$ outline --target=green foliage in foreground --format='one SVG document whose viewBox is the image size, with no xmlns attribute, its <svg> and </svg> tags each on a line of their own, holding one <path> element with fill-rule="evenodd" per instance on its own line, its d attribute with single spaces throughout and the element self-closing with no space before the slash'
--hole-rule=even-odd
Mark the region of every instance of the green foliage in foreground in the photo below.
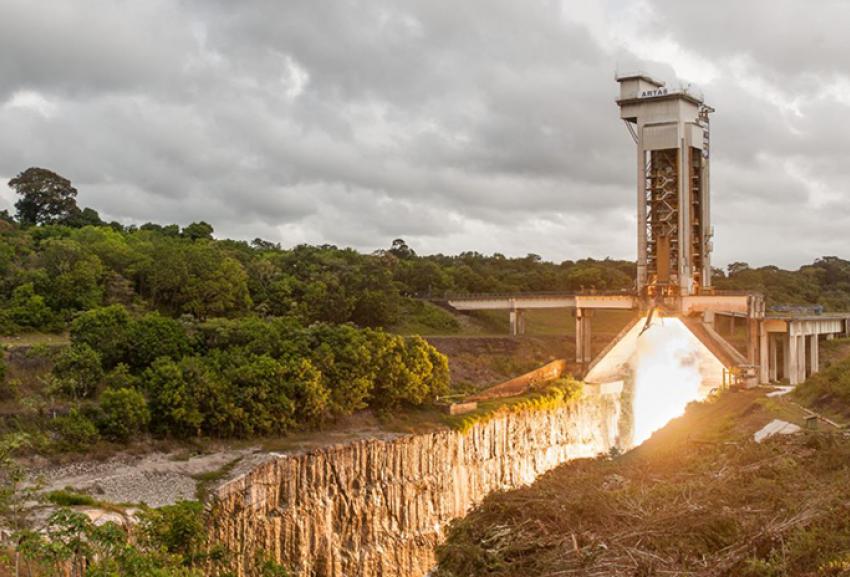
<svg viewBox="0 0 850 577">
<path fill-rule="evenodd" d="M 570 377 L 563 377 L 546 383 L 535 391 L 523 396 L 479 402 L 477 410 L 467 414 L 447 417 L 447 422 L 452 428 L 461 432 L 466 432 L 478 423 L 487 422 L 497 415 L 505 412 L 516 413 L 550 410 L 562 407 L 579 398 L 582 392 L 582 383 Z"/>
<path fill-rule="evenodd" d="M 86 515 L 64 508 L 51 515 L 42 531 L 23 531 L 17 536 L 19 560 L 28 570 L 34 569 L 37 575 L 64 575 L 66 570 L 89 577 L 200 577 L 203 573 L 201 565 L 205 560 L 218 561 L 216 557 L 205 552 L 206 540 L 200 504 L 192 502 L 183 502 L 168 508 L 144 511 L 141 515 L 138 540 L 131 541 L 125 529 L 113 522 L 95 526 Z"/>
<path fill-rule="evenodd" d="M 81 577 L 201 577 L 208 574 L 226 575 L 231 553 L 209 541 L 204 508 L 199 501 L 184 501 L 156 509 L 143 508 L 135 514 L 137 522 L 131 531 L 113 521 L 95 525 L 87 515 L 70 507 L 104 507 L 92 497 L 67 490 L 54 491 L 42 496 L 43 500 L 58 507 L 46 520 L 32 515 L 31 502 L 36 499 L 35 489 L 22 483 L 25 476 L 23 466 L 16 458 L 30 442 L 26 435 L 14 434 L 0 437 L 0 523 L 4 528 L 0 544 L 8 554 L 0 558 L 0 573 L 37 576 L 60 575 L 75 575 Z M 258 573 L 264 577 L 288 577 L 283 567 L 265 558 L 257 559 Z"/>
</svg>

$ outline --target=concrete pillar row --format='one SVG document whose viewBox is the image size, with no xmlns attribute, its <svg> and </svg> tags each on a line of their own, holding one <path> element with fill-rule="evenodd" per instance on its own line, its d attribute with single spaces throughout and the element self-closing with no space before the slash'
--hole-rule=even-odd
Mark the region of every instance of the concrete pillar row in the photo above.
<svg viewBox="0 0 850 577">
<path fill-rule="evenodd" d="M 750 364 L 757 367 L 760 366 L 759 359 L 760 348 L 761 328 L 759 321 L 754 318 L 749 318 L 746 320 L 747 338 L 747 359 Z"/>
<path fill-rule="evenodd" d="M 819 372 L 819 338 L 817 334 L 813 334 L 811 337 L 809 354 L 810 354 L 810 376 Z"/>
<path fill-rule="evenodd" d="M 784 334 L 784 344 L 785 348 L 784 363 L 785 367 L 784 376 L 789 379 L 790 385 L 795 385 L 799 384 L 797 366 L 798 366 L 797 355 L 798 357 L 797 336 L 790 333 Z"/>
<path fill-rule="evenodd" d="M 806 335 L 799 335 L 797 338 L 797 384 L 804 382 L 806 378 Z"/>
<path fill-rule="evenodd" d="M 768 334 L 764 320 L 757 321 L 758 327 L 759 382 L 761 384 L 767 384 L 771 381 L 770 374 L 770 359 Z"/>
<path fill-rule="evenodd" d="M 574 312 L 575 316 L 575 338 L 576 362 L 580 364 L 584 362 L 584 354 L 583 350 L 584 346 L 584 340 L 583 331 L 584 327 L 583 318 L 583 309 L 577 307 Z"/>
<path fill-rule="evenodd" d="M 769 375 L 769 381 L 774 382 L 779 380 L 778 351 L 779 340 L 778 335 L 768 333 L 768 339 Z"/>
<path fill-rule="evenodd" d="M 591 328 L 592 310 L 586 310 L 583 316 L 583 320 L 584 326 L 583 331 L 584 343 L 583 347 L 584 359 L 584 364 L 589 364 L 592 360 L 592 332 Z"/>
<path fill-rule="evenodd" d="M 584 365 L 588 364 L 592 361 L 591 350 L 591 340 L 592 336 L 591 329 L 591 325 L 592 309 L 588 309 L 576 308 L 574 313 L 576 322 L 575 340 L 576 344 L 576 362 Z"/>
<path fill-rule="evenodd" d="M 509 312 L 510 328 L 511 335 L 514 336 L 524 335 L 526 331 L 525 311 L 521 309 L 514 309 Z"/>
</svg>

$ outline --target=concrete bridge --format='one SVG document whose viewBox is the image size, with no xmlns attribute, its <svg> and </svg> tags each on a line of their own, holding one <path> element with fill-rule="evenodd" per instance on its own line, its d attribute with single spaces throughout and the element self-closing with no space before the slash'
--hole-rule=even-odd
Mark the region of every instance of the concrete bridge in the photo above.
<svg viewBox="0 0 850 577">
<path fill-rule="evenodd" d="M 794 386 L 820 370 L 819 343 L 840 336 L 850 337 L 850 313 L 825 313 L 815 314 L 800 312 L 766 313 L 763 296 L 757 293 L 715 291 L 711 293 L 677 297 L 667 300 L 667 309 L 686 320 L 688 328 L 731 370 L 744 377 L 747 382 L 766 384 L 786 379 Z M 525 334 L 525 311 L 543 309 L 571 309 L 575 320 L 576 362 L 586 370 L 595 360 L 591 351 L 592 318 L 594 310 L 635 310 L 636 317 L 648 311 L 646 301 L 632 294 L 618 292 L 614 293 L 513 293 L 450 296 L 447 304 L 459 311 L 500 310 L 508 312 L 511 334 L 515 336 Z M 732 334 L 740 321 L 746 326 L 746 353 L 737 351 L 720 333 Z"/>
</svg>

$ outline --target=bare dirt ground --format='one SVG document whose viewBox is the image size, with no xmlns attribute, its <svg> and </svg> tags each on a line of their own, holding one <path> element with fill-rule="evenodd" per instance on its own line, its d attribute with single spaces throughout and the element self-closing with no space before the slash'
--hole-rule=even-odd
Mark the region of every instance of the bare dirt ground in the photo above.
<svg viewBox="0 0 850 577">
<path fill-rule="evenodd" d="M 223 442 L 210 443 L 205 450 L 182 448 L 169 451 L 156 450 L 146 454 L 134 455 L 123 453 L 104 459 L 83 458 L 79 460 L 58 464 L 35 458 L 31 463 L 28 482 L 44 493 L 63 490 L 89 495 L 101 503 L 131 506 L 141 504 L 158 507 L 179 501 L 203 498 L 206 491 L 264 461 L 281 454 L 301 451 L 368 438 L 390 438 L 399 434 L 387 430 L 369 411 L 363 411 L 330 425 L 323 430 L 292 434 L 286 437 L 257 440 L 251 443 Z"/>
<path fill-rule="evenodd" d="M 229 466 L 255 453 L 259 448 L 249 447 L 193 456 L 186 458 L 181 452 L 167 453 L 158 452 L 142 456 L 119 455 L 103 461 L 86 460 L 64 465 L 47 465 L 32 472 L 31 480 L 42 485 L 45 492 L 68 489 L 76 492 L 88 494 L 100 501 L 118 504 L 145 504 L 152 507 L 158 507 L 179 501 L 196 499 L 199 482 L 225 474 Z"/>
</svg>

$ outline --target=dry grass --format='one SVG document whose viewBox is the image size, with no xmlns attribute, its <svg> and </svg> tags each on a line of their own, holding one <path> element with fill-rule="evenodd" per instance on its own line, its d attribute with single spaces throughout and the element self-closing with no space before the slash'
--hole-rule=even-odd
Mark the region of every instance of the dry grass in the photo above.
<svg viewBox="0 0 850 577">
<path fill-rule="evenodd" d="M 563 465 L 528 488 L 491 496 L 481 507 L 451 529 L 449 541 L 439 551 L 441 577 L 507 576 L 639 576 L 685 575 L 743 577 L 850 575 L 850 441 L 841 435 L 823 433 L 776 438 L 759 445 L 750 440 L 753 431 L 774 417 L 756 392 L 725 393 L 718 401 L 695 406 L 637 450 L 615 459 L 586 460 Z"/>
</svg>

